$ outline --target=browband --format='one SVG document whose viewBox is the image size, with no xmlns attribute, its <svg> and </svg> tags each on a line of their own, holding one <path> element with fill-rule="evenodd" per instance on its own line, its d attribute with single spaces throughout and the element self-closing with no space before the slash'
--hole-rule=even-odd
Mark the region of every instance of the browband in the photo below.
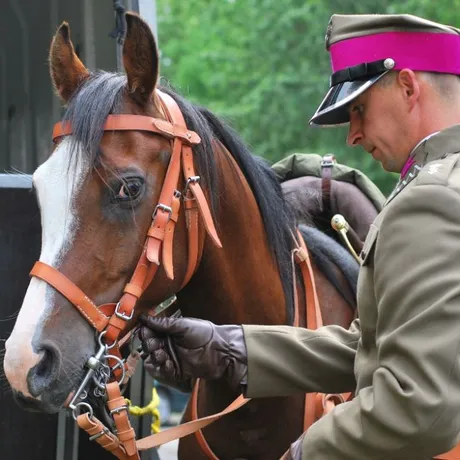
<svg viewBox="0 0 460 460">
<path fill-rule="evenodd" d="M 104 131 L 120 131 L 133 130 L 150 132 L 164 136 L 171 139 L 178 138 L 188 145 L 200 144 L 201 140 L 199 136 L 196 132 L 188 130 L 186 127 L 163 120 L 143 115 L 121 114 L 108 116 L 103 127 Z M 72 134 L 72 128 L 69 122 L 59 122 L 55 124 L 53 131 L 53 142 L 56 142 L 60 137 Z"/>
</svg>

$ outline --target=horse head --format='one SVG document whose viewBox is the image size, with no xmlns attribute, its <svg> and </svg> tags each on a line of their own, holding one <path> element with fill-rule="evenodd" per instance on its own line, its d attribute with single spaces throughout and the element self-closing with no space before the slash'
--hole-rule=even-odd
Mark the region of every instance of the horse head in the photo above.
<svg viewBox="0 0 460 460">
<path fill-rule="evenodd" d="M 183 197 L 189 200 L 192 214 L 199 207 L 209 233 L 220 243 L 213 227 L 212 217 L 193 171 L 192 145 L 198 154 L 203 143 L 196 133 L 185 128 L 170 97 L 157 89 L 159 58 L 155 41 L 148 26 L 136 14 L 126 13 L 127 32 L 123 47 L 123 59 L 126 75 L 89 71 L 75 53 L 67 23 L 62 24 L 52 40 L 49 59 L 51 77 L 56 91 L 67 107 L 63 121 L 57 125 L 53 134 L 55 145 L 52 154 L 33 174 L 33 185 L 40 206 L 42 226 L 42 245 L 39 261 L 36 265 L 13 331 L 7 342 L 4 363 L 5 374 L 20 404 L 26 408 L 55 412 L 65 405 L 82 378 L 85 365 L 95 354 L 98 334 L 112 323 L 111 343 L 118 339 L 118 334 L 133 328 L 139 313 L 176 293 L 195 269 L 190 259 L 187 229 L 183 212 L 177 212 Z M 195 248 L 202 247 L 204 232 L 195 238 Z M 201 182 L 209 180 L 203 172 Z M 109 306 L 110 314 L 104 309 L 101 305 Z"/>
</svg>

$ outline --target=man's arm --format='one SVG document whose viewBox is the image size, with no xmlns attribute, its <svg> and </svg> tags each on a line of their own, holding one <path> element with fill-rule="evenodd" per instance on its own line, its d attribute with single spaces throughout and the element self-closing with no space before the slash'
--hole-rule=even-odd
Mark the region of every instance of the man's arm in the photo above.
<svg viewBox="0 0 460 460">
<path fill-rule="evenodd" d="M 246 397 L 254 397 L 283 396 L 301 392 L 302 393 L 318 391 L 332 393 L 354 391 L 356 384 L 353 369 L 356 350 L 360 335 L 359 320 L 355 320 L 348 330 L 338 326 L 326 326 L 314 331 L 303 328 L 284 326 L 265 326 L 243 325 L 244 334 L 248 356 L 248 367 Z"/>
</svg>

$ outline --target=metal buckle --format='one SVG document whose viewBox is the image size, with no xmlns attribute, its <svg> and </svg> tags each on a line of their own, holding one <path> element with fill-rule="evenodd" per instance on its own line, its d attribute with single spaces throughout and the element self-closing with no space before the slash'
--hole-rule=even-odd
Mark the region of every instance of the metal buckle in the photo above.
<svg viewBox="0 0 460 460">
<path fill-rule="evenodd" d="M 134 314 L 134 308 L 129 315 L 128 315 L 124 313 L 120 313 L 119 310 L 120 302 L 117 303 L 117 304 L 114 312 L 117 317 L 126 321 L 128 321 L 132 319 Z"/>
<path fill-rule="evenodd" d="M 99 438 L 105 434 L 109 435 L 111 434 L 109 430 L 105 427 L 104 426 L 103 430 L 96 434 L 89 437 L 89 440 L 92 441 L 93 441 Z"/>
<path fill-rule="evenodd" d="M 156 206 L 152 215 L 153 220 L 154 219 L 159 209 L 169 214 L 169 216 L 168 218 L 170 219 L 172 215 L 172 208 L 166 205 L 160 203 Z"/>
<path fill-rule="evenodd" d="M 182 194 L 185 198 L 190 184 L 191 183 L 199 183 L 201 178 L 199 177 L 201 176 L 192 176 L 187 179 L 184 189 L 182 193 Z"/>
<path fill-rule="evenodd" d="M 117 414 L 125 410 L 128 411 L 128 406 L 126 405 L 124 405 L 113 409 L 110 411 L 110 415 Z"/>
<path fill-rule="evenodd" d="M 335 156 L 332 154 L 326 154 L 321 161 L 320 166 L 323 167 L 333 167 L 336 162 Z"/>
</svg>

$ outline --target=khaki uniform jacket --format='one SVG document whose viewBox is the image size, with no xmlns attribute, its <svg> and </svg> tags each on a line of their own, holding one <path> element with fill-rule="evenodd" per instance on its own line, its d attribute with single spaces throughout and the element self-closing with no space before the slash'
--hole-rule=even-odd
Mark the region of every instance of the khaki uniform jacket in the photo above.
<svg viewBox="0 0 460 460">
<path fill-rule="evenodd" d="M 347 330 L 337 326 L 326 326 L 316 331 L 286 326 L 243 326 L 248 353 L 248 397 L 282 396 L 300 392 L 340 392 L 357 391 L 354 400 L 340 405 L 313 425 L 304 438 L 302 459 L 308 460 L 423 460 L 448 451 L 459 442 L 460 419 L 460 124 L 424 140 L 412 153 L 416 163 L 400 182 L 371 227 L 361 255 L 362 261 L 358 283 L 358 319 Z"/>
</svg>

